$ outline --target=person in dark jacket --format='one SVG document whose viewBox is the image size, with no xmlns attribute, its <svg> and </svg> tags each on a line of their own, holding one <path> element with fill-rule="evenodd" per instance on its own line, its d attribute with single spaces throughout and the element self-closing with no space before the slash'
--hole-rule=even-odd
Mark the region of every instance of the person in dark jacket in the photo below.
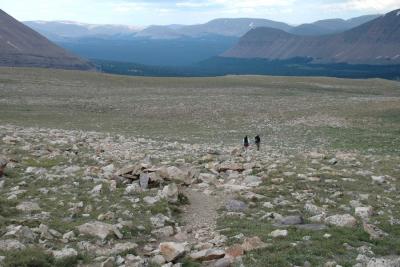
<svg viewBox="0 0 400 267">
<path fill-rule="evenodd" d="M 258 134 L 255 138 L 255 143 L 257 147 L 257 151 L 261 151 L 260 150 L 261 139 L 259 135 Z"/>
<path fill-rule="evenodd" d="M 247 151 L 248 148 L 250 144 L 249 141 L 248 136 L 245 136 L 243 140 L 243 146 L 245 151 Z"/>
</svg>

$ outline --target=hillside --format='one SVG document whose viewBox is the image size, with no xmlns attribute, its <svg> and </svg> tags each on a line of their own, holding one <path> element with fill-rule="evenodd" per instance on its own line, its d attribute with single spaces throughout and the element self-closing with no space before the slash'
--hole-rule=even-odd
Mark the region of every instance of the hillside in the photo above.
<svg viewBox="0 0 400 267">
<path fill-rule="evenodd" d="M 396 10 L 348 31 L 338 34 L 319 36 L 301 36 L 290 34 L 280 30 L 269 28 L 259 28 L 252 30 L 242 37 L 238 44 L 233 48 L 222 55 L 223 57 L 244 58 L 289 59 L 299 57 L 313 59 L 313 63 L 337 63 L 342 62 L 356 64 L 400 64 L 400 18 L 399 14 L 400 10 Z"/>
<path fill-rule="evenodd" d="M 86 61 L 81 59 L 74 55 L 69 53 L 61 48 L 52 43 L 44 37 L 16 20 L 0 9 L 0 66 L 25 67 L 39 67 L 52 68 L 73 69 L 86 70 L 93 69 L 93 66 Z"/>
</svg>

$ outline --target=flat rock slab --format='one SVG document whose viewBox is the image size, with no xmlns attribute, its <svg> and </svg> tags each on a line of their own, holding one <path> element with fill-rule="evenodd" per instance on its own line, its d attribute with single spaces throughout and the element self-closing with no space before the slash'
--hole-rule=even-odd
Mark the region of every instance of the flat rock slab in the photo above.
<svg viewBox="0 0 400 267">
<path fill-rule="evenodd" d="M 86 223 L 82 225 L 77 227 L 78 230 L 80 234 L 96 237 L 102 239 L 100 240 L 104 240 L 109 236 L 113 234 L 117 235 L 118 237 L 122 235 L 121 234 L 113 225 L 101 222 L 97 222 Z"/>
</svg>

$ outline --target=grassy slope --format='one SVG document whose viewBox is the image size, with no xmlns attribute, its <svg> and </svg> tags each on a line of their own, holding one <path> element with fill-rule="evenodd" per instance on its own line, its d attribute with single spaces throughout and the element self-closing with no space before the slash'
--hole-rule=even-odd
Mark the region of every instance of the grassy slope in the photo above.
<svg viewBox="0 0 400 267">
<path fill-rule="evenodd" d="M 115 76 L 96 73 L 36 69 L 22 69 L 0 68 L 0 123 L 7 123 L 75 129 L 84 129 L 181 140 L 185 139 L 190 142 L 216 141 L 237 142 L 245 134 L 261 134 L 267 143 L 279 147 L 300 148 L 318 145 L 352 148 L 370 148 L 388 151 L 393 150 L 393 144 L 399 141 L 400 109 L 400 83 L 381 80 L 350 80 L 326 78 L 269 77 L 263 76 L 235 76 L 212 78 L 143 78 Z"/>
</svg>

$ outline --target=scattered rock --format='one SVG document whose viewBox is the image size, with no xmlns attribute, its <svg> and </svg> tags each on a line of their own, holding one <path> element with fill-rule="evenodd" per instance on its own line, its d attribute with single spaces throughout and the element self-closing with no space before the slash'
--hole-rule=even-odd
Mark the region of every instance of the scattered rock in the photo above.
<svg viewBox="0 0 400 267">
<path fill-rule="evenodd" d="M 169 262 L 173 261 L 178 258 L 184 255 L 185 253 L 185 249 L 186 243 L 166 242 L 159 244 L 159 249 L 162 255 L 163 255 L 167 262 Z"/>
<path fill-rule="evenodd" d="M 67 258 L 74 257 L 78 256 L 78 252 L 75 249 L 71 248 L 63 248 L 62 250 L 58 251 L 53 251 L 52 253 L 54 257 L 54 258 L 58 260 Z"/>
<path fill-rule="evenodd" d="M 26 246 L 17 240 L 11 239 L 3 239 L 5 240 L 0 240 L 0 251 L 4 251 L 8 252 L 9 251 L 22 250 L 26 248 Z"/>
<path fill-rule="evenodd" d="M 373 213 L 373 208 L 369 206 L 370 207 L 356 207 L 355 210 L 355 215 L 359 217 L 364 220 L 368 220 L 371 215 L 372 217 Z"/>
<path fill-rule="evenodd" d="M 363 228 L 365 232 L 366 232 L 370 235 L 370 239 L 373 240 L 380 240 L 388 236 L 388 234 L 382 230 L 377 227 L 377 226 L 370 224 L 364 222 L 363 224 Z"/>
<path fill-rule="evenodd" d="M 296 215 L 292 215 L 294 216 L 288 216 L 281 218 L 278 222 L 283 225 L 296 225 L 303 224 L 304 222 L 304 220 L 302 216 Z"/>
<path fill-rule="evenodd" d="M 177 186 L 175 183 L 171 183 L 163 188 L 162 195 L 164 197 L 170 202 L 173 203 L 177 203 L 178 201 L 179 191 Z"/>
<path fill-rule="evenodd" d="M 221 249 L 206 249 L 198 252 L 192 253 L 188 256 L 192 259 L 196 261 L 209 261 L 219 259 L 224 257 L 225 255 L 225 251 Z"/>
<path fill-rule="evenodd" d="M 330 216 L 325 219 L 325 223 L 329 224 L 328 225 L 340 227 L 347 227 L 352 228 L 356 227 L 357 223 L 357 220 L 352 216 L 348 214 L 343 214 L 345 215 L 336 215 Z"/>
<path fill-rule="evenodd" d="M 113 225 L 101 222 L 95 221 L 96 222 L 86 223 L 77 227 L 77 228 L 80 233 L 80 234 L 87 235 L 99 238 L 104 241 L 109 235 L 113 234 L 117 235 L 120 239 L 122 236 L 121 234 Z"/>
<path fill-rule="evenodd" d="M 236 200 L 229 200 L 226 204 L 225 206 L 227 211 L 232 212 L 241 212 L 246 210 L 247 209 L 247 205 L 242 201 Z"/>
<path fill-rule="evenodd" d="M 288 235 L 288 231 L 286 230 L 276 230 L 272 232 L 268 235 L 274 238 L 279 237 L 286 237 Z"/>
<path fill-rule="evenodd" d="M 16 206 L 16 209 L 23 212 L 31 212 L 40 211 L 41 209 L 39 205 L 37 203 L 33 202 L 22 202 L 22 203 Z"/>
</svg>

